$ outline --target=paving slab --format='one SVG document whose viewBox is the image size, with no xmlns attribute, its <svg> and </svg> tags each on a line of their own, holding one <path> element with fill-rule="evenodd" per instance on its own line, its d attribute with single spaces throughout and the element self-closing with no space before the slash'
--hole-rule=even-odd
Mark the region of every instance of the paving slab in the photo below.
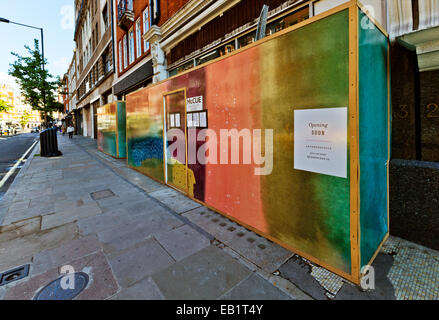
<svg viewBox="0 0 439 320">
<path fill-rule="evenodd" d="M 144 191 L 148 193 L 167 188 L 162 184 L 151 179 L 145 179 L 144 175 L 136 171 L 129 168 L 123 167 L 121 168 L 114 168 L 115 172 L 144 190 Z"/>
<path fill-rule="evenodd" d="M 173 264 L 174 260 L 160 245 L 155 239 L 151 238 L 123 252 L 118 255 L 109 257 L 109 262 L 112 268 L 114 274 L 120 286 L 126 288 L 141 280 L 158 272 Z"/>
<path fill-rule="evenodd" d="M 252 272 L 234 259 L 215 246 L 210 246 L 174 264 L 165 270 L 152 276 L 153 279 L 166 299 L 177 300 L 210 300 L 218 298 L 231 289 L 249 275 Z"/>
<path fill-rule="evenodd" d="M 179 261 L 197 252 L 210 245 L 210 240 L 200 233 L 195 230 L 191 227 L 187 225 L 168 231 L 159 233 L 154 236 L 157 240 L 175 260 Z"/>
<path fill-rule="evenodd" d="M 5 216 L 2 225 L 7 225 L 16 222 L 28 219 L 53 213 L 55 212 L 53 204 L 43 204 L 40 206 L 36 206 L 32 208 L 24 209 L 18 211 L 10 212 Z"/>
<path fill-rule="evenodd" d="M 160 190 L 149 193 L 150 196 L 155 198 L 176 212 L 180 214 L 201 206 L 202 205 L 190 199 L 179 192 L 170 188 Z"/>
<path fill-rule="evenodd" d="M 163 297 L 159 290 L 157 286 L 151 278 L 149 277 L 142 280 L 128 288 L 122 290 L 110 299 L 113 300 L 163 300 Z"/>
<path fill-rule="evenodd" d="M 55 212 L 58 212 L 66 210 L 70 210 L 74 209 L 81 210 L 83 209 L 84 205 L 88 205 L 88 204 L 97 206 L 96 202 L 92 200 L 85 199 L 79 198 L 81 199 L 69 200 L 71 199 L 65 200 L 59 200 L 54 203 L 54 208 Z"/>
<path fill-rule="evenodd" d="M 124 215 L 116 211 L 111 212 L 107 212 L 101 215 L 94 216 L 87 218 L 79 220 L 77 224 L 82 235 L 85 236 L 90 234 L 97 233 L 107 230 L 112 230 L 120 228 L 131 223 L 130 217 L 128 214 Z"/>
<path fill-rule="evenodd" d="M 318 281 L 311 275 L 312 267 L 308 264 L 299 256 L 295 255 L 282 266 L 279 271 L 281 276 L 287 279 L 296 285 L 300 289 L 305 292 L 313 298 L 319 300 L 329 300 L 329 298 L 326 294 L 327 292 L 324 287 L 320 285 Z"/>
<path fill-rule="evenodd" d="M 6 241 L 10 240 L 27 235 L 40 231 L 41 225 L 41 217 L 35 217 L 29 219 L 20 221 L 4 226 L 0 226 L 0 243 Z"/>
<path fill-rule="evenodd" d="M 0 242 L 0 269 L 4 269 L 4 266 L 21 258 L 31 257 L 35 254 L 44 250 L 57 247 L 63 243 L 78 238 L 78 230 L 76 224 L 68 224 L 57 228 L 43 231 L 7 241 Z"/>
<path fill-rule="evenodd" d="M 126 197 L 121 197 L 117 196 L 100 200 L 97 201 L 97 202 L 99 206 L 102 210 L 104 212 L 112 211 L 116 209 L 121 209 L 121 210 L 127 207 L 131 203 L 135 203 L 144 199 L 144 195 L 137 195 L 133 194 Z"/>
<path fill-rule="evenodd" d="M 95 204 L 89 204 L 76 208 L 66 208 L 65 210 L 48 215 L 43 216 L 42 221 L 42 225 L 41 229 L 44 230 L 49 229 L 72 222 L 92 216 L 97 215 L 102 213 L 102 210 Z"/>
<path fill-rule="evenodd" d="M 221 242 L 225 244 L 262 269 L 270 273 L 275 271 L 290 258 L 295 254 L 274 243 L 243 227 L 221 215 L 205 207 L 201 207 L 185 213 L 182 216 L 187 218 L 216 237 Z"/>
<path fill-rule="evenodd" d="M 32 274 L 38 274 L 51 269 L 55 267 L 59 267 L 64 265 L 71 261 L 96 252 L 102 250 L 102 248 L 95 234 L 82 238 L 69 241 L 58 247 L 53 249 L 43 251 L 34 255 L 33 262 L 33 267 Z"/>
<path fill-rule="evenodd" d="M 88 274 L 90 279 L 89 283 L 82 293 L 81 292 L 74 300 L 102 300 L 111 297 L 117 292 L 118 288 L 117 284 L 112 274 L 111 269 L 105 257 L 102 253 L 96 253 L 67 263 L 72 266 L 76 272 L 82 271 Z M 43 273 L 32 277 L 23 282 L 19 283 L 8 289 L 4 297 L 4 300 L 29 300 L 33 299 L 39 290 L 54 280 L 55 280 L 63 275 L 59 273 L 59 268 L 55 268 Z"/>
<path fill-rule="evenodd" d="M 135 202 L 131 203 L 127 203 L 125 209 L 128 214 L 132 216 L 136 216 L 140 214 L 147 214 L 152 212 L 159 213 L 165 213 L 170 214 L 168 209 L 162 205 L 163 204 L 158 203 L 152 199 L 143 196 L 140 198 Z"/>
<path fill-rule="evenodd" d="M 183 225 L 181 221 L 169 214 L 148 214 L 144 215 L 139 215 L 136 219 L 132 218 L 130 223 L 110 230 L 110 229 L 98 232 L 99 239 L 103 245 L 104 251 L 108 253 L 122 250 L 143 241 L 147 238 L 157 233 L 174 229 Z"/>
<path fill-rule="evenodd" d="M 9 208 L 8 212 L 12 212 L 14 211 L 26 209 L 29 207 L 30 201 L 29 199 L 25 200 L 22 200 L 14 202 L 9 206 Z"/>
<path fill-rule="evenodd" d="M 256 274 L 252 274 L 252 275 L 244 280 L 223 296 L 220 300 L 292 300 L 292 298 L 274 286 L 269 282 Z"/>
</svg>

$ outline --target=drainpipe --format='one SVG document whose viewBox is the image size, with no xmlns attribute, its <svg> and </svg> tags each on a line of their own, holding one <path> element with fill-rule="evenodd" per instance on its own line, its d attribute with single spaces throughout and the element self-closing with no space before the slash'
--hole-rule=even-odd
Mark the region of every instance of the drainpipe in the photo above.
<svg viewBox="0 0 439 320">
<path fill-rule="evenodd" d="M 113 47 L 112 50 L 113 68 L 113 73 L 116 73 L 115 60 L 115 49 L 114 34 L 114 15 L 113 4 L 113 0 L 110 1 L 111 19 L 111 31 L 112 43 Z"/>
</svg>

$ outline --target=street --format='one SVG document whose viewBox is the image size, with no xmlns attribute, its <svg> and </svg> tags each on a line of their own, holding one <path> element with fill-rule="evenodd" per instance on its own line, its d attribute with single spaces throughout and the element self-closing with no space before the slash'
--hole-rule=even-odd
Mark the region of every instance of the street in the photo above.
<svg viewBox="0 0 439 320">
<path fill-rule="evenodd" d="M 32 133 L 25 133 L 10 137 L 6 136 L 0 136 L 0 182 L 15 163 L 16 161 L 20 159 L 27 150 L 38 138 L 38 134 Z M 13 181 L 19 170 L 15 170 L 17 171 L 13 174 L 0 189 L 0 200 L 8 189 L 10 185 Z M 19 169 L 21 165 L 17 168 Z"/>
</svg>

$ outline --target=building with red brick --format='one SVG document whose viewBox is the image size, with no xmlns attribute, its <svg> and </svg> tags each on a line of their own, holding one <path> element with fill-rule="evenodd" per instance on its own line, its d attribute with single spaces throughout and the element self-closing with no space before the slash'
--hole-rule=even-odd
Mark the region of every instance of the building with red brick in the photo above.
<svg viewBox="0 0 439 320">
<path fill-rule="evenodd" d="M 158 65 L 153 58 L 153 54 L 154 48 L 150 41 L 144 40 L 144 35 L 148 33 L 152 26 L 161 26 L 190 0 L 180 0 L 176 1 L 162 0 L 114 0 L 113 4 L 116 9 L 116 12 L 113 18 L 115 27 L 115 45 L 117 72 L 117 76 L 114 82 L 113 91 L 114 95 L 121 99 L 127 94 L 138 89 L 154 82 L 154 64 Z M 168 76 L 164 72 L 156 79 L 163 79 Z"/>
<path fill-rule="evenodd" d="M 75 11 L 76 25 L 74 34 L 74 38 L 76 45 L 76 100 L 75 119 L 77 133 L 86 136 L 96 138 L 97 122 L 97 107 L 105 104 L 113 100 L 112 89 L 114 71 L 113 42 L 113 34 L 112 17 L 114 8 L 111 0 L 75 0 Z"/>
</svg>

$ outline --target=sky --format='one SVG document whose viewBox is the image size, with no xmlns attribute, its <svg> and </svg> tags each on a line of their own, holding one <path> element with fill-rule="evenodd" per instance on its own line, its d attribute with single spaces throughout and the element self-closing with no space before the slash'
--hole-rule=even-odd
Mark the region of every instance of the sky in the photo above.
<svg viewBox="0 0 439 320">
<path fill-rule="evenodd" d="M 0 17 L 7 19 L 11 21 L 38 27 L 44 29 L 44 46 L 45 56 L 47 63 L 46 67 L 53 76 L 61 76 L 65 74 L 73 56 L 74 42 L 74 0 L 0 0 Z M 18 53 L 24 56 L 27 52 L 23 45 L 28 45 L 32 48 L 35 37 L 39 42 L 41 38 L 39 30 L 29 28 L 12 24 L 0 23 L 0 81 L 9 78 L 7 74 L 10 67 L 9 65 L 15 61 L 15 57 L 11 55 L 11 51 Z"/>
</svg>

